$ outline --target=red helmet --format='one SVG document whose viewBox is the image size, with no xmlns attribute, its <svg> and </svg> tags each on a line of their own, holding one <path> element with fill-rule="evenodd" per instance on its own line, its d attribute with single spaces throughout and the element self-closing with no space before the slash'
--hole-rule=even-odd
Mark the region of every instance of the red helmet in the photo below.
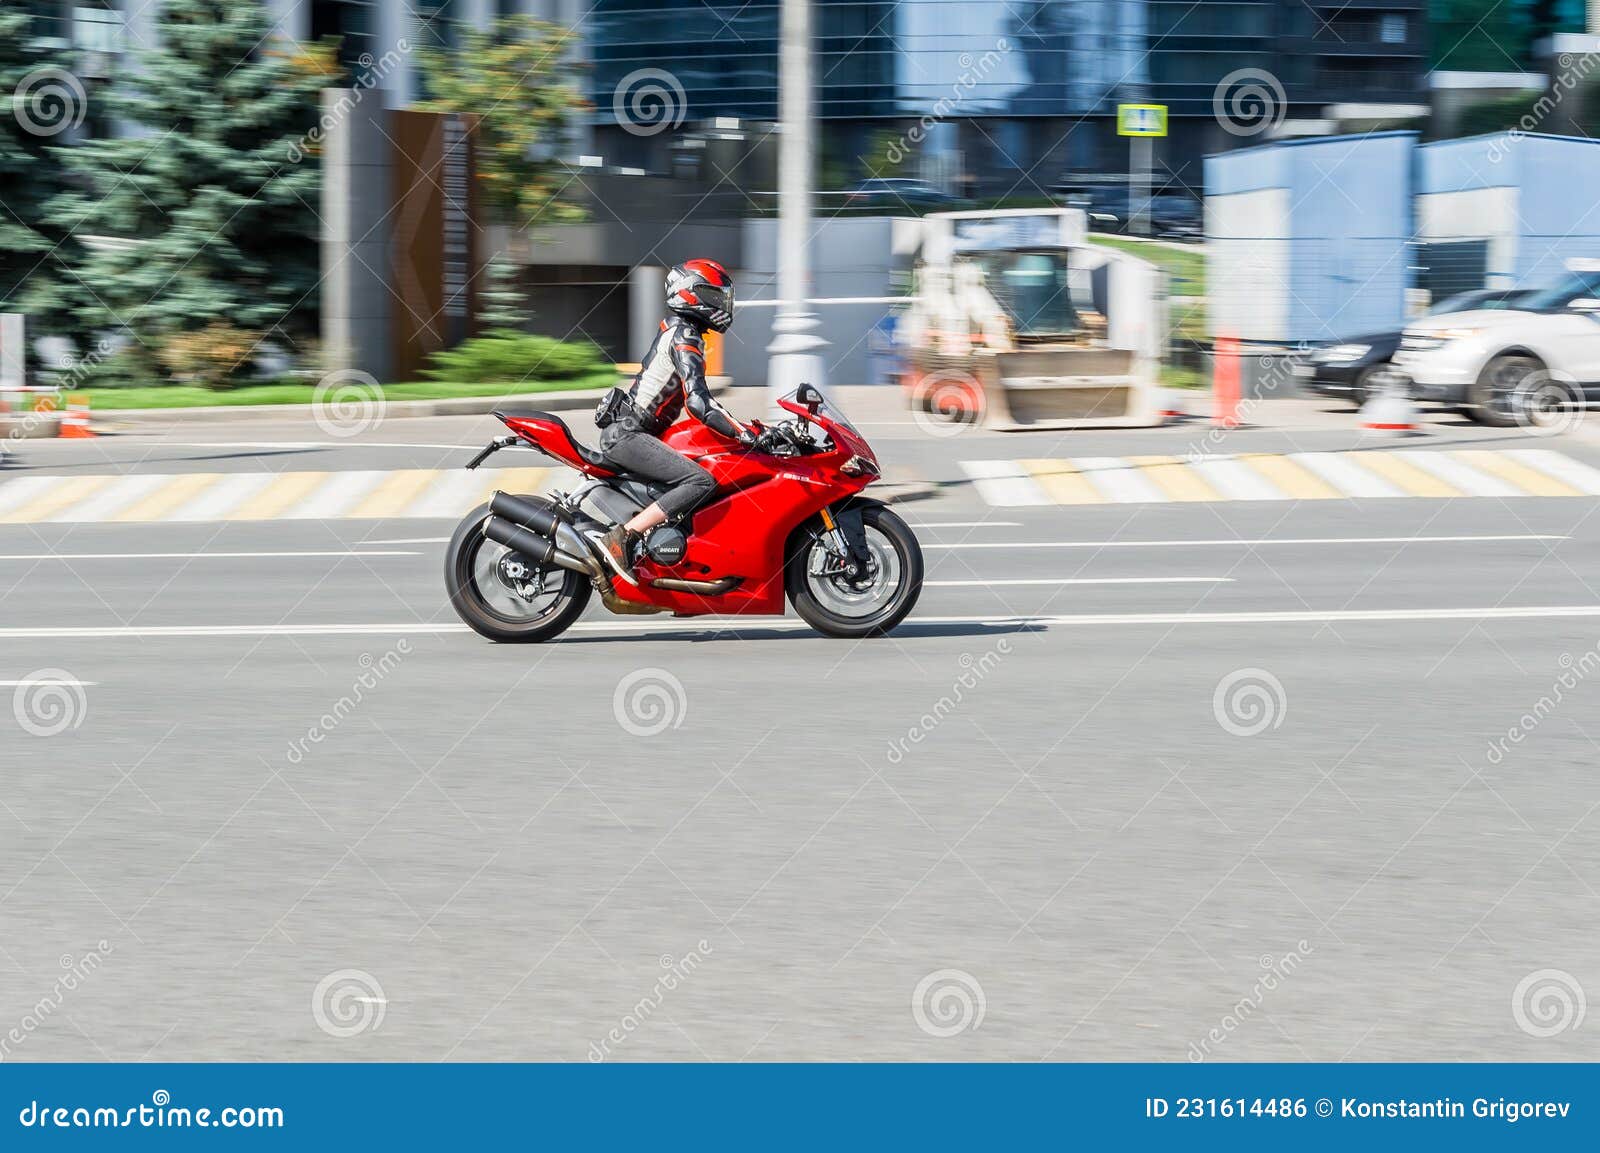
<svg viewBox="0 0 1600 1153">
<path fill-rule="evenodd" d="M 667 306 L 673 312 L 704 328 L 725 333 L 732 324 L 734 311 L 734 289 L 731 277 L 720 263 L 707 259 L 691 259 L 671 268 L 666 279 Z"/>
</svg>

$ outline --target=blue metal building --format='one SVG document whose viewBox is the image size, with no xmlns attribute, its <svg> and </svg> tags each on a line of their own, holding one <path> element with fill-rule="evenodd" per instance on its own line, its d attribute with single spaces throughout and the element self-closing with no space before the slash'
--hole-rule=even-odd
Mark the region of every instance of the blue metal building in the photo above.
<svg viewBox="0 0 1600 1153">
<path fill-rule="evenodd" d="M 1482 287 L 1536 287 L 1561 277 L 1568 259 L 1600 256 L 1600 142 L 1584 138 L 1515 133 L 1501 133 L 1428 144 L 1418 150 L 1416 211 L 1417 287 L 1428 290 L 1434 299 Z"/>
<path fill-rule="evenodd" d="M 1390 132 L 1365 135 L 1288 141 L 1205 158 L 1208 317 L 1211 335 L 1233 336 L 1246 341 L 1287 345 L 1325 341 L 1400 326 L 1405 316 L 1408 282 L 1407 247 L 1412 233 L 1411 192 L 1416 133 Z"/>
</svg>

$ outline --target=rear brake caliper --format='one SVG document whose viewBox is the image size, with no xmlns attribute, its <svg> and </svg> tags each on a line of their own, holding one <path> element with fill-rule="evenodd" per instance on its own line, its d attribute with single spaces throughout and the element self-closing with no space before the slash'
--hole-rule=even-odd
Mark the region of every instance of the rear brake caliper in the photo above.
<svg viewBox="0 0 1600 1153">
<path fill-rule="evenodd" d="M 537 567 L 530 564 L 519 554 L 507 552 L 498 560 L 497 573 L 501 583 L 522 599 L 530 603 L 543 592 L 543 574 Z"/>
</svg>

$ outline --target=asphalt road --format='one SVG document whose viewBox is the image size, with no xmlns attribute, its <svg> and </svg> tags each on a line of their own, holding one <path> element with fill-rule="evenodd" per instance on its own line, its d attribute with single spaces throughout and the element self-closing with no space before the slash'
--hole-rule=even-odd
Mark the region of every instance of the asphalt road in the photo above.
<svg viewBox="0 0 1600 1153">
<path fill-rule="evenodd" d="M 1003 509 L 982 504 L 952 464 L 966 450 L 1021 452 L 1030 438 L 941 440 L 898 427 L 890 454 L 936 486 L 933 497 L 903 506 L 927 548 L 930 584 L 913 620 L 888 639 L 858 644 L 817 638 L 795 619 L 735 624 L 588 616 L 558 645 L 496 647 L 460 630 L 440 589 L 441 520 L 0 526 L 0 682 L 0 793 L 0 1058 L 17 1060 L 984 1059 L 1596 1059 L 1600 1044 L 1576 1008 L 1600 982 L 1592 925 L 1600 900 L 1600 524 L 1594 499 L 1383 500 Z M 247 468 L 431 467 L 459 460 L 482 422 L 398 422 L 357 444 L 259 448 L 260 434 L 135 438 L 29 449 L 32 469 Z M 1111 452 L 1182 451 L 1152 434 L 1127 434 Z M 1566 437 L 1557 448 L 1597 464 L 1588 442 Z"/>
</svg>

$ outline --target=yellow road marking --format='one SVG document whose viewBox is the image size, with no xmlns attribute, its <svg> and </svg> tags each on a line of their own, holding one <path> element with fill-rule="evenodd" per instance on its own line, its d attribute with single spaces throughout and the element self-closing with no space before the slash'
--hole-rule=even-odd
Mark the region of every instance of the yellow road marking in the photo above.
<svg viewBox="0 0 1600 1153">
<path fill-rule="evenodd" d="M 400 515 L 414 499 L 440 476 L 439 470 L 414 469 L 396 471 L 387 477 L 352 510 L 347 515 L 353 518 L 386 518 Z"/>
<path fill-rule="evenodd" d="M 1296 462 L 1280 455 L 1266 454 L 1239 456 L 1238 461 L 1259 473 L 1288 496 L 1295 499 L 1337 499 L 1345 495 Z"/>
<path fill-rule="evenodd" d="M 280 474 L 268 487 L 234 510 L 230 515 L 230 520 L 251 520 L 272 519 L 305 498 L 325 481 L 330 474 L 323 471 L 293 472 Z"/>
<path fill-rule="evenodd" d="M 522 467 L 494 470 L 485 474 L 486 485 L 481 494 L 486 499 L 496 489 L 514 494 L 525 495 L 537 493 L 550 469 L 543 467 Z"/>
<path fill-rule="evenodd" d="M 1484 450 L 1455 450 L 1451 454 L 1464 462 L 1504 480 L 1531 495 L 1546 496 L 1570 496 L 1585 495 L 1567 484 L 1494 451 Z"/>
<path fill-rule="evenodd" d="M 1152 455 L 1126 457 L 1129 463 L 1139 467 L 1141 473 L 1173 500 L 1181 502 L 1214 502 L 1226 499 L 1208 483 L 1180 457 Z"/>
<path fill-rule="evenodd" d="M 116 478 L 107 476 L 65 478 L 62 483 L 52 486 L 29 502 L 0 516 L 0 523 L 30 523 L 43 520 L 69 506 L 92 495 Z"/>
<path fill-rule="evenodd" d="M 1017 460 L 1018 465 L 1028 472 L 1054 503 L 1063 505 L 1103 503 L 1105 499 L 1084 476 L 1066 461 L 1049 459 Z"/>
<path fill-rule="evenodd" d="M 223 478 L 221 474 L 189 474 L 178 476 L 127 508 L 116 514 L 112 519 L 119 522 L 153 521 L 159 519 L 200 494 Z"/>
<path fill-rule="evenodd" d="M 1339 453 L 1345 460 L 1363 466 L 1376 473 L 1409 495 L 1419 497 L 1455 497 L 1463 495 L 1459 490 L 1410 463 L 1380 451 Z"/>
</svg>

